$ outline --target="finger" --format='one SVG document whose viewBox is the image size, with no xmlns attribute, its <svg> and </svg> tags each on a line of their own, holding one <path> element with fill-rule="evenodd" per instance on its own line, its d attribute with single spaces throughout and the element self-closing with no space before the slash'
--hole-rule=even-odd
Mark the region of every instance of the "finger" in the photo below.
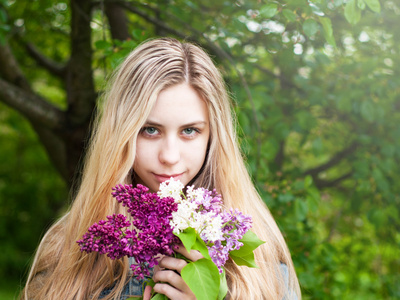
<svg viewBox="0 0 400 300">
<path fill-rule="evenodd" d="M 187 264 L 187 263 L 185 260 L 172 257 L 167 257 L 168 256 L 165 257 L 159 261 L 159 267 L 162 268 L 178 271 L 177 272 L 180 274 L 182 270 Z"/>
<path fill-rule="evenodd" d="M 191 299 L 195 299 L 193 295 L 187 296 L 189 295 L 183 293 L 179 290 L 170 285 L 163 283 L 157 283 L 154 287 L 154 291 L 157 293 L 166 295 L 168 298 L 169 299 L 186 299 L 184 300 Z"/>
<path fill-rule="evenodd" d="M 174 249 L 177 252 L 181 254 L 187 258 L 192 261 L 196 261 L 204 257 L 202 255 L 199 251 L 195 250 L 191 250 L 190 252 L 187 251 L 185 247 L 181 244 L 182 245 L 176 245 Z"/>
<path fill-rule="evenodd" d="M 171 270 L 165 270 L 157 272 L 153 277 L 153 280 L 158 283 L 167 284 L 185 294 L 192 294 L 192 293 L 189 287 L 184 281 L 181 276 L 180 276 L 175 272 Z"/>
<path fill-rule="evenodd" d="M 152 287 L 149 285 L 148 284 L 145 288 L 143 295 L 143 300 L 150 300 L 151 296 Z"/>
<path fill-rule="evenodd" d="M 188 286 L 179 274 L 183 268 L 187 265 L 187 262 L 184 260 L 171 257 L 164 257 L 159 263 L 160 269 L 155 272 L 153 276 L 153 280 L 157 283 L 154 288 L 155 292 L 164 294 L 170 299 L 195 299 L 194 295 Z"/>
<path fill-rule="evenodd" d="M 159 271 L 153 275 L 153 278 L 154 282 L 158 283 L 160 282 L 167 283 L 175 287 L 175 288 L 182 289 L 184 288 L 184 282 L 181 276 L 172 270 L 161 270 L 163 271 Z"/>
</svg>

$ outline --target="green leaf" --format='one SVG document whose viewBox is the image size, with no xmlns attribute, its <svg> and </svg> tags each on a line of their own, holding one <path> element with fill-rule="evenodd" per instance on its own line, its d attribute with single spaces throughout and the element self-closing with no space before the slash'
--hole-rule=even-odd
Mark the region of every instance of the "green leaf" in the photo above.
<svg viewBox="0 0 400 300">
<path fill-rule="evenodd" d="M 241 257 L 246 256 L 252 253 L 259 246 L 265 243 L 265 242 L 259 239 L 256 234 L 249 230 L 245 234 L 241 240 L 238 240 L 243 243 L 243 246 L 238 250 L 234 250 L 230 252 L 230 255 L 238 257 Z"/>
<path fill-rule="evenodd" d="M 230 255 L 230 256 L 234 261 L 237 265 L 242 265 L 254 268 L 258 268 L 258 267 L 255 262 L 254 257 L 254 253 L 250 253 L 249 255 L 243 256 L 237 257 L 239 256 Z"/>
<path fill-rule="evenodd" d="M 329 18 L 321 17 L 320 16 L 319 20 L 323 27 L 324 31 L 326 35 L 332 36 L 333 32 L 331 20 Z"/>
<path fill-rule="evenodd" d="M 101 50 L 107 49 L 111 47 L 112 47 L 111 43 L 107 41 L 103 40 L 99 40 L 95 42 L 95 45 L 96 49 Z"/>
<path fill-rule="evenodd" d="M 156 294 L 150 299 L 153 300 L 168 300 L 168 297 L 166 295 L 162 294 Z M 134 298 L 128 298 L 131 299 L 136 299 Z"/>
<path fill-rule="evenodd" d="M 360 9 L 363 10 L 365 9 L 365 2 L 362 0 L 357 0 L 357 4 Z"/>
<path fill-rule="evenodd" d="M 368 101 L 364 101 L 361 105 L 361 114 L 364 119 L 370 122 L 372 122 L 375 120 L 375 116 L 374 107 L 372 103 Z"/>
<path fill-rule="evenodd" d="M 304 180 L 304 186 L 306 189 L 311 186 L 313 181 L 312 176 L 308 175 L 307 175 Z"/>
<path fill-rule="evenodd" d="M 196 240 L 194 244 L 193 245 L 192 249 L 197 250 L 202 254 L 204 258 L 211 259 L 209 254 L 208 249 L 206 245 L 203 240 L 198 236 L 200 235 L 196 235 Z"/>
<path fill-rule="evenodd" d="M 5 10 L 3 10 L 0 6 L 0 23 L 5 23 L 7 20 L 7 14 Z"/>
<path fill-rule="evenodd" d="M 284 193 L 286 194 L 281 193 L 278 197 L 278 201 L 282 203 L 288 203 L 294 200 L 294 198 L 293 194 L 289 193 Z"/>
<path fill-rule="evenodd" d="M 196 241 L 196 237 L 197 235 L 195 229 L 189 227 L 182 232 L 177 235 L 177 236 L 182 242 L 187 251 L 188 251 L 189 253 L 193 246 Z"/>
<path fill-rule="evenodd" d="M 307 19 L 303 24 L 303 30 L 306 35 L 310 37 L 314 36 L 318 31 L 318 24 L 315 20 L 311 19 Z"/>
<path fill-rule="evenodd" d="M 194 262 L 188 263 L 182 270 L 181 275 L 183 279 L 195 295 L 198 300 L 203 300 L 216 299 L 219 293 L 220 281 L 220 277 L 218 269 L 216 265 L 209 259 L 204 258 Z"/>
<path fill-rule="evenodd" d="M 364 0 L 364 1 L 371 10 L 378 13 L 381 11 L 381 6 L 379 0 Z"/>
<path fill-rule="evenodd" d="M 294 202 L 295 208 L 295 213 L 296 219 L 300 221 L 304 220 L 307 214 L 308 210 L 307 202 L 302 199 L 298 199 Z"/>
<path fill-rule="evenodd" d="M 324 144 L 321 138 L 319 136 L 312 141 L 312 149 L 315 156 L 321 155 L 323 153 L 324 149 Z"/>
<path fill-rule="evenodd" d="M 224 272 L 220 274 L 220 285 L 218 297 L 217 299 L 219 300 L 223 300 L 227 294 L 228 290 L 228 288 L 227 283 L 225 270 L 222 271 Z"/>
<path fill-rule="evenodd" d="M 145 36 L 145 31 L 141 29 L 134 29 L 132 32 L 132 36 L 133 36 L 135 40 L 140 41 L 142 41 L 144 36 Z"/>
<path fill-rule="evenodd" d="M 287 9 L 283 9 L 282 12 L 282 13 L 287 20 L 291 22 L 292 22 L 296 21 L 297 17 L 297 15 L 291 10 Z"/>
<path fill-rule="evenodd" d="M 330 18 L 320 17 L 319 20 L 323 27 L 324 33 L 325 38 L 328 43 L 333 46 L 336 47 L 336 43 L 333 34 L 332 24 Z"/>
<path fill-rule="evenodd" d="M 153 287 L 155 286 L 155 283 L 153 279 L 147 279 L 143 284 L 143 288 L 144 290 L 145 286 L 148 286 L 146 285 Z"/>
<path fill-rule="evenodd" d="M 309 195 L 308 194 L 306 199 L 307 201 L 307 206 L 310 211 L 314 213 L 317 211 L 319 203 L 318 199 L 316 199 L 316 198 Z"/>
<path fill-rule="evenodd" d="M 353 25 L 358 23 L 361 17 L 361 11 L 357 5 L 356 4 L 356 0 L 351 0 L 346 4 L 345 9 L 345 16 L 348 22 Z"/>
<path fill-rule="evenodd" d="M 260 10 L 260 15 L 265 18 L 271 18 L 277 14 L 278 8 L 277 4 L 271 3 L 268 4 L 263 6 Z"/>
</svg>

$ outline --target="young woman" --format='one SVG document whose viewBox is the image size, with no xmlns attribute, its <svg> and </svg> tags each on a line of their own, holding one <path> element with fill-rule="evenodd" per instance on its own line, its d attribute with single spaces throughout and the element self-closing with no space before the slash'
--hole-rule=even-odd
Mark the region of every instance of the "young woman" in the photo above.
<svg viewBox="0 0 400 300">
<path fill-rule="evenodd" d="M 253 231 L 266 243 L 256 249 L 255 257 L 258 269 L 239 267 L 229 259 L 225 266 L 229 289 L 227 299 L 300 299 L 300 289 L 288 248 L 274 220 L 256 191 L 247 171 L 236 140 L 235 125 L 229 99 L 222 77 L 206 53 L 197 46 L 172 39 L 155 39 L 140 45 L 127 57 L 113 77 L 109 88 L 100 107 L 84 168 L 81 186 L 68 213 L 49 229 L 39 246 L 22 297 L 26 299 L 124 299 L 128 296 L 139 296 L 143 293 L 141 282 L 130 276 L 128 259 L 114 261 L 103 255 L 81 253 L 76 243 L 92 224 L 114 213 L 125 213 L 124 208 L 111 197 L 111 188 L 118 184 L 144 184 L 154 191 L 158 190 L 160 183 L 171 177 L 181 180 L 183 184 L 217 190 L 222 195 L 225 207 L 237 209 L 253 217 Z M 154 272 L 155 291 L 166 295 L 171 299 L 195 299 L 190 290 L 179 275 L 186 261 L 170 257 L 163 257 Z M 196 250 L 188 254 L 181 246 L 177 251 L 194 260 L 202 257 Z"/>
</svg>

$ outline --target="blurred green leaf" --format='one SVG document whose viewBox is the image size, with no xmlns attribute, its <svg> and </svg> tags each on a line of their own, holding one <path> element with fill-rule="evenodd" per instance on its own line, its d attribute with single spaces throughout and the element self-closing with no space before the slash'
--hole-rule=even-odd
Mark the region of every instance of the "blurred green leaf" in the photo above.
<svg viewBox="0 0 400 300">
<path fill-rule="evenodd" d="M 311 19 L 307 19 L 303 24 L 303 30 L 306 35 L 310 37 L 314 36 L 317 33 L 319 29 L 318 24 L 315 20 Z"/>
<path fill-rule="evenodd" d="M 357 0 L 357 4 L 360 9 L 363 10 L 365 9 L 365 4 L 364 0 Z"/>
<path fill-rule="evenodd" d="M 323 27 L 324 31 L 324 35 L 328 43 L 333 46 L 336 47 L 336 43 L 333 34 L 332 24 L 330 19 L 324 17 L 320 17 L 319 20 Z"/>
<path fill-rule="evenodd" d="M 300 221 L 304 220 L 307 214 L 308 210 L 307 202 L 306 202 L 302 199 L 296 199 L 295 203 L 294 201 L 295 207 L 295 213 L 296 219 Z"/>
<path fill-rule="evenodd" d="M 96 49 L 101 50 L 106 50 L 104 49 L 112 48 L 112 44 L 110 42 L 103 40 L 99 40 L 95 42 L 95 45 Z"/>
<path fill-rule="evenodd" d="M 297 15 L 291 10 L 287 9 L 283 9 L 282 12 L 282 13 L 287 20 L 291 22 L 292 22 L 296 21 L 297 17 Z"/>
<path fill-rule="evenodd" d="M 265 18 L 271 18 L 276 15 L 277 11 L 278 13 L 278 8 L 277 4 L 273 3 L 268 3 L 270 4 L 263 5 L 260 10 L 260 15 Z"/>
<path fill-rule="evenodd" d="M 368 101 L 363 101 L 361 105 L 361 114 L 367 121 L 372 122 L 375 120 L 375 112 L 374 107 L 372 103 Z"/>
<path fill-rule="evenodd" d="M 379 13 L 381 10 L 381 6 L 379 0 L 363 0 L 372 11 Z"/>
<path fill-rule="evenodd" d="M 350 24 L 356 24 L 360 21 L 361 17 L 361 11 L 357 5 L 356 4 L 356 0 L 351 0 L 347 2 L 345 8 L 345 16 L 347 20 Z"/>
</svg>

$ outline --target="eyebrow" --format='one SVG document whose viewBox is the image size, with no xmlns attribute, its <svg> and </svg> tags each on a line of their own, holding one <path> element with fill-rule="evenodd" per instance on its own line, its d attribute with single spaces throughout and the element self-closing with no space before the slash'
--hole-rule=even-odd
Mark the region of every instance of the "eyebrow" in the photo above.
<svg viewBox="0 0 400 300">
<path fill-rule="evenodd" d="M 180 127 L 188 127 L 201 125 L 205 125 L 208 123 L 205 121 L 196 121 L 181 125 Z M 162 124 L 149 120 L 145 122 L 145 126 L 146 125 L 161 127 L 165 127 Z"/>
</svg>

